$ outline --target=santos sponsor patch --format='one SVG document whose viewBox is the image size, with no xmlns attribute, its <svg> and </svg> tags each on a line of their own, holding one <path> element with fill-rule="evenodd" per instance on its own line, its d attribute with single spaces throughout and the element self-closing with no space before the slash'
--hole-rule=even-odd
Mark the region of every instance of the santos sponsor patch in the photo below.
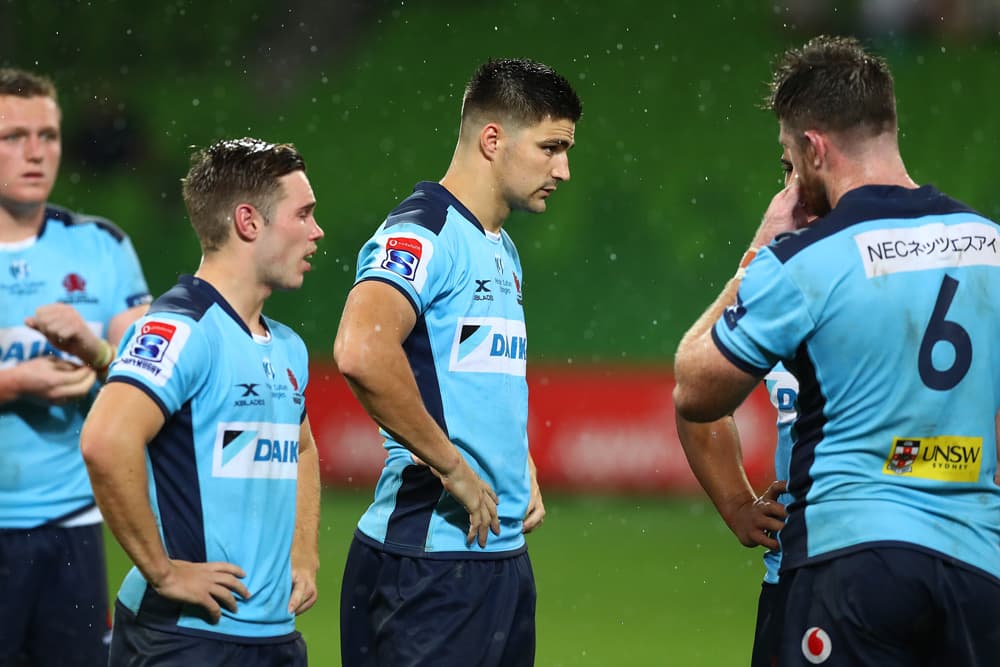
<svg viewBox="0 0 1000 667">
<path fill-rule="evenodd" d="M 520 376 L 526 376 L 526 353 L 527 341 L 524 321 L 499 318 L 461 318 L 457 325 L 450 358 L 449 371 L 499 373 Z"/>
<path fill-rule="evenodd" d="M 252 478 L 297 479 L 300 426 L 296 424 L 278 424 L 266 422 L 223 422 L 218 425 L 213 451 L 213 476 L 225 478 Z"/>
<path fill-rule="evenodd" d="M 978 482 L 982 460 L 982 437 L 946 436 L 935 436 L 920 438 L 895 438 L 882 472 L 887 475 L 921 478 L 947 482 Z"/>
<path fill-rule="evenodd" d="M 140 324 L 130 340 L 122 357 L 115 361 L 115 370 L 126 370 L 140 375 L 156 386 L 165 386 L 171 375 L 180 353 L 187 341 L 190 334 L 190 328 L 185 322 L 175 321 L 149 320 Z"/>
</svg>

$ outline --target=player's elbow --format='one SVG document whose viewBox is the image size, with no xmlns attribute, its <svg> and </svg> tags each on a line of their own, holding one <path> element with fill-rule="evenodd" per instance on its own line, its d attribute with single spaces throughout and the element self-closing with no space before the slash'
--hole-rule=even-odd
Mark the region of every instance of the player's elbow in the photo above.
<svg viewBox="0 0 1000 667">
<path fill-rule="evenodd" d="M 673 392 L 673 398 L 676 414 L 688 422 L 702 423 L 714 421 L 726 415 L 728 411 L 713 404 L 696 387 L 678 381 Z"/>
<path fill-rule="evenodd" d="M 358 383 L 363 380 L 367 366 L 365 350 L 361 344 L 347 342 L 350 337 L 341 332 L 335 340 L 333 350 L 334 362 L 339 371 L 349 382 Z"/>
<path fill-rule="evenodd" d="M 106 433 L 95 424 L 93 418 L 87 418 L 81 431 L 80 442 L 81 453 L 88 470 L 92 473 L 113 464 L 106 441 Z"/>
</svg>

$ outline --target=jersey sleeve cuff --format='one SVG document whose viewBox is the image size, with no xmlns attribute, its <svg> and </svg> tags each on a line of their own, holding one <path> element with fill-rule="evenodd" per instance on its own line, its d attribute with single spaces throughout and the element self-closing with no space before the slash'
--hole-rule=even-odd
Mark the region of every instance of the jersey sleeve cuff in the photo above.
<svg viewBox="0 0 1000 667">
<path fill-rule="evenodd" d="M 359 279 L 355 284 L 356 285 L 368 281 L 377 281 L 391 286 L 404 295 L 414 310 L 418 318 L 420 314 L 420 310 L 413 298 L 401 285 L 389 279 L 378 276 L 366 276 Z"/>
<path fill-rule="evenodd" d="M 718 335 L 714 325 L 711 330 L 711 336 L 714 343 L 721 354 L 732 364 L 742 371 L 756 377 L 764 377 L 771 369 L 758 367 L 743 360 L 728 348 Z"/>
<path fill-rule="evenodd" d="M 144 383 L 126 375 L 116 375 L 107 379 L 105 384 L 109 384 L 114 382 L 118 382 L 130 385 L 138 389 L 152 399 L 159 408 L 163 414 L 165 419 L 169 419 L 172 413 L 158 395 Z"/>
</svg>

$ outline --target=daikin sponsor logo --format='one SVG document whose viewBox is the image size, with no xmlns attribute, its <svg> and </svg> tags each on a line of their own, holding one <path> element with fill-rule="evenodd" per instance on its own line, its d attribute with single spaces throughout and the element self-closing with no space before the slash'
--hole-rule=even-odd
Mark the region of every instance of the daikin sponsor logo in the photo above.
<svg viewBox="0 0 1000 667">
<path fill-rule="evenodd" d="M 453 343 L 449 366 L 450 371 L 468 372 L 499 373 L 518 376 L 526 376 L 526 355 L 527 341 L 524 321 L 499 318 L 463 318 L 458 323 Z"/>
<path fill-rule="evenodd" d="M 221 478 L 250 478 L 293 479 L 297 478 L 299 438 L 300 428 L 298 424 L 278 424 L 267 422 L 223 422 L 218 424 L 213 454 L 213 476 Z"/>
</svg>

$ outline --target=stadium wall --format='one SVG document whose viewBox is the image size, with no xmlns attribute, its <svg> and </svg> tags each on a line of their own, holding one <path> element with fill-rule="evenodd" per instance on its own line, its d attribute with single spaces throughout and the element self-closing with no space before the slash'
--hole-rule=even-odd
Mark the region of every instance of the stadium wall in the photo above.
<svg viewBox="0 0 1000 667">
<path fill-rule="evenodd" d="M 642 369 L 595 366 L 568 368 L 555 366 L 529 369 L 529 441 L 542 484 L 548 489 L 613 492 L 680 493 L 696 492 L 700 488 L 689 468 L 676 432 L 672 399 L 673 377 L 667 368 Z M 380 434 L 334 367 L 318 363 L 311 370 L 306 404 L 320 455 L 323 483 L 336 486 L 370 486 L 376 481 L 385 454 Z M 765 391 L 761 386 L 736 413 L 747 472 L 756 489 L 763 490 L 773 477 L 774 413 Z"/>
</svg>

